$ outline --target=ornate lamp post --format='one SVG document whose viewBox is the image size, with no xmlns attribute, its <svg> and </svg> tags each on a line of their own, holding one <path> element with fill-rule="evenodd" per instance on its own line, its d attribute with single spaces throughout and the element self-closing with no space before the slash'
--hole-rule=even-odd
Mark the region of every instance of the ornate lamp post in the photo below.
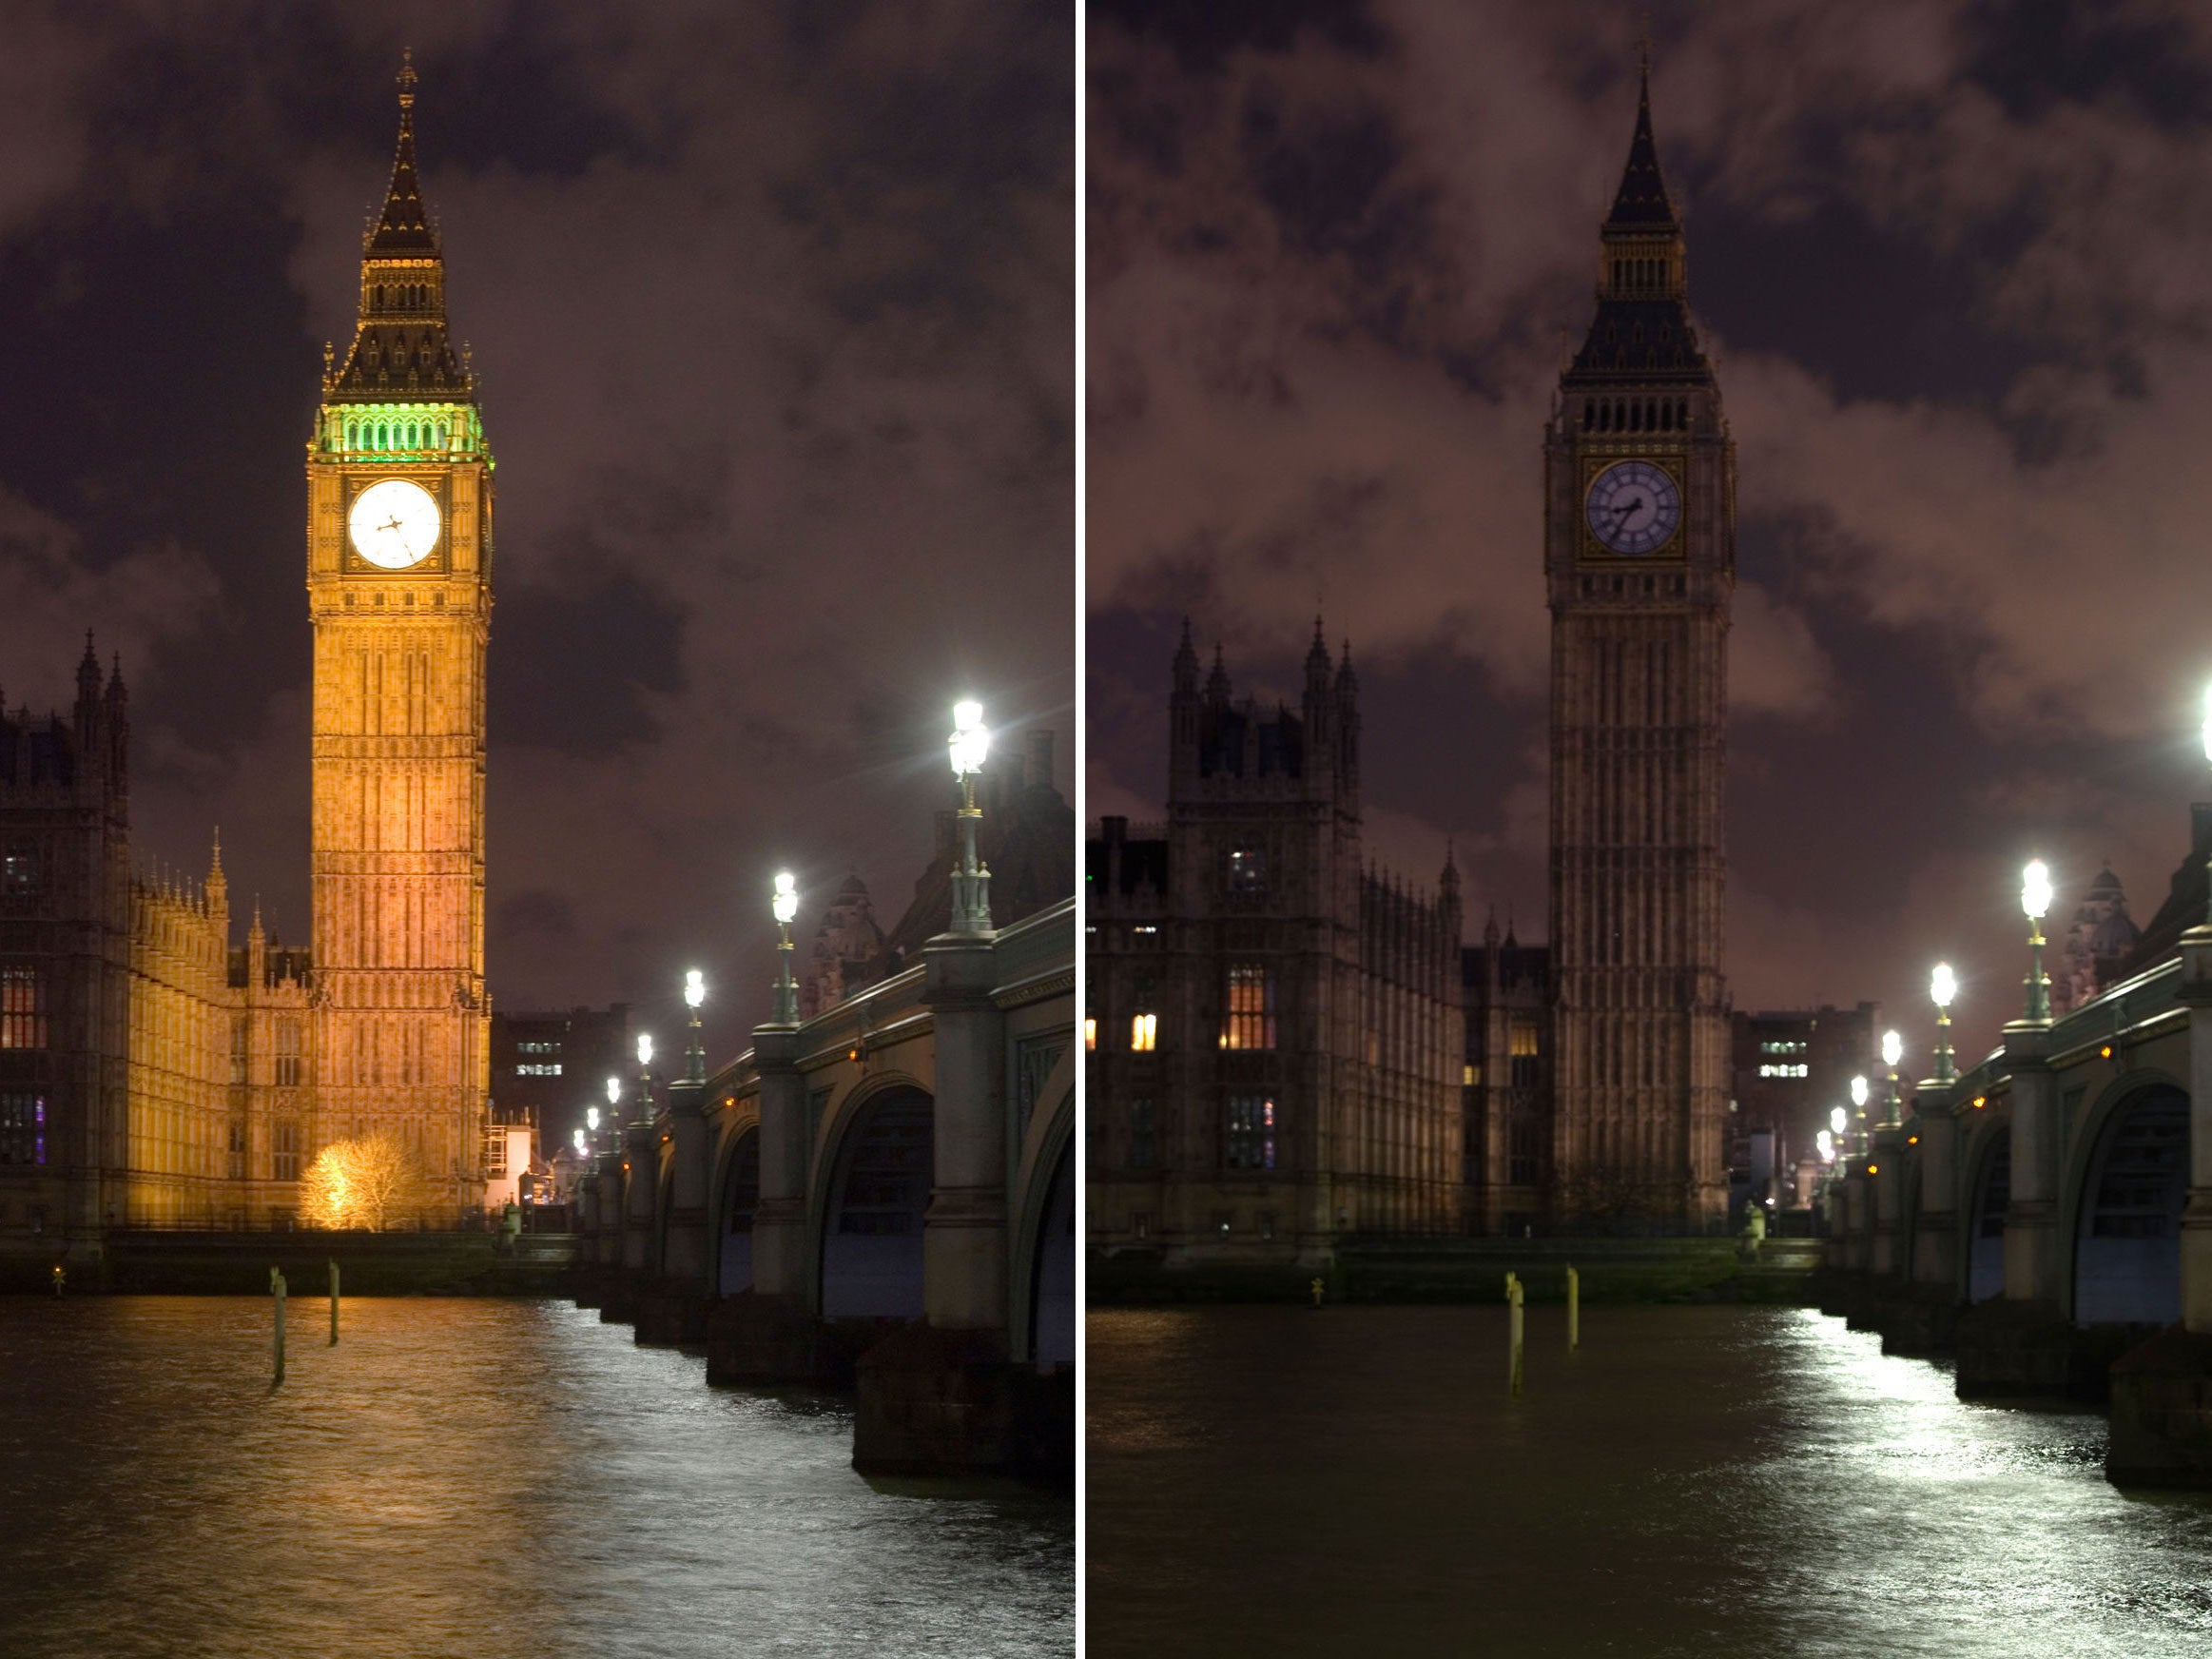
<svg viewBox="0 0 2212 1659">
<path fill-rule="evenodd" d="M 638 1086 L 638 1099 L 633 1121 L 639 1123 L 650 1123 L 653 1110 L 650 1083 L 650 1070 L 653 1050 L 653 1040 L 650 1033 L 640 1032 L 636 1040 L 636 1049 L 639 1068 Z"/>
<path fill-rule="evenodd" d="M 1882 1056 L 1887 1071 L 1887 1085 L 1884 1109 L 1883 1126 L 1892 1128 L 1900 1126 L 1902 1103 L 1897 1067 L 1902 1056 L 1902 1041 L 1899 1033 L 1893 1030 L 1884 1032 L 1881 1047 Z"/>
<path fill-rule="evenodd" d="M 1947 1085 L 1956 1080 L 1950 1032 L 1950 1022 L 1948 1009 L 1955 996 L 1956 981 L 1952 970 L 1948 964 L 1939 963 L 1932 971 L 1930 994 L 1938 1009 L 1934 1082 Z"/>
<path fill-rule="evenodd" d="M 969 698 L 954 705 L 955 729 L 948 740 L 951 768 L 962 786 L 963 803 L 958 814 L 961 836 L 960 862 L 952 875 L 950 931 L 958 933 L 988 932 L 991 928 L 988 899 L 988 871 L 977 861 L 976 837 L 980 813 L 975 803 L 974 779 L 987 757 L 991 733 L 983 724 L 981 703 Z"/>
<path fill-rule="evenodd" d="M 610 1135 L 618 1142 L 619 1113 L 618 1108 L 622 1086 L 620 1077 L 611 1074 L 606 1081 L 606 1092 L 609 1104 L 606 1122 Z"/>
<path fill-rule="evenodd" d="M 2030 861 L 2023 869 L 2022 908 L 2030 924 L 2031 968 L 2027 980 L 2026 1020 L 2046 1024 L 2050 1020 L 2049 979 L 2044 971 L 2042 952 L 2047 942 L 2041 931 L 2041 920 L 2047 914 L 2052 893 L 2047 867 L 2039 859 Z"/>
<path fill-rule="evenodd" d="M 788 927 L 797 915 L 799 903 L 794 876 L 787 870 L 775 875 L 772 911 L 780 929 L 779 947 L 780 976 L 775 986 L 774 1024 L 787 1025 L 798 1025 L 797 986 L 792 971 L 793 945 Z"/>
<path fill-rule="evenodd" d="M 1853 1133 L 1853 1155 L 1863 1158 L 1868 1151 L 1869 1136 L 1865 1108 L 1869 1096 L 1868 1082 L 1864 1075 L 1854 1075 L 1851 1081 L 1850 1091 L 1854 1109 L 1853 1120 L 1855 1125 Z"/>
<path fill-rule="evenodd" d="M 704 976 L 700 969 L 687 971 L 684 997 L 689 1010 L 689 1042 L 687 1052 L 686 1083 L 704 1083 L 706 1076 L 699 1010 L 705 999 Z"/>
</svg>

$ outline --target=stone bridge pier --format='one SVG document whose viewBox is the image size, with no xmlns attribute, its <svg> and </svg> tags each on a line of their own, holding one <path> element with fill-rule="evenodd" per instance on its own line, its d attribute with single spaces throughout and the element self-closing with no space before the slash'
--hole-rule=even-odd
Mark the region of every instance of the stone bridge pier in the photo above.
<svg viewBox="0 0 2212 1659">
<path fill-rule="evenodd" d="M 1844 1161 L 1831 1185 L 1821 1306 L 1881 1332 L 1886 1352 L 1954 1356 L 1960 1396 L 2104 1404 L 2112 1421 L 2106 1472 L 2116 1483 L 2212 1488 L 2212 927 L 2202 925 L 2207 892 L 2202 844 L 2145 938 L 2169 940 L 2168 953 L 2062 1017 L 2013 1021 L 1996 1051 L 1956 1079 L 1924 1082 L 1900 1130 L 1882 1132 L 1865 1154 Z"/>
<path fill-rule="evenodd" d="M 578 1298 L 596 1292 L 604 1317 L 635 1320 L 637 1340 L 703 1346 L 714 1384 L 854 1390 L 856 1468 L 889 1474 L 997 1470 L 1072 1474 L 1076 1336 L 1074 908 L 1072 899 L 1001 931 L 938 935 L 912 967 L 803 1022 L 757 1026 L 751 1048 L 713 1075 L 675 1085 L 640 1140 L 633 1123 L 611 1193 L 603 1177 L 585 1223 L 602 1268 L 578 1274 Z"/>
</svg>

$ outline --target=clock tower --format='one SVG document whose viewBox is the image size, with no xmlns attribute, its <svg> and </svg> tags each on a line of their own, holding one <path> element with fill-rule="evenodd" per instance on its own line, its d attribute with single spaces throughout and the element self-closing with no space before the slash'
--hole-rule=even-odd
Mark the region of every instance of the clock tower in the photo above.
<svg viewBox="0 0 2212 1659">
<path fill-rule="evenodd" d="M 327 361 L 315 433 L 307 450 L 307 589 L 313 628 L 312 880 L 317 1142 L 384 1130 L 413 1148 L 446 1212 L 479 1201 L 490 1071 L 483 947 L 485 681 L 493 543 L 493 473 L 469 365 L 449 340 L 440 243 L 422 204 L 412 127 L 415 75 L 410 63 L 400 69 L 397 152 L 385 205 L 364 236 L 357 331 L 340 362 Z"/>
<path fill-rule="evenodd" d="M 1561 1220 L 1702 1231 L 1726 1221 L 1723 1140 L 1729 1061 L 1727 998 L 1722 973 L 1725 658 L 1734 575 L 1735 456 L 1716 381 L 1686 308 L 1685 239 L 1661 178 L 1650 119 L 1647 68 L 1625 172 L 1601 233 L 1596 314 L 1585 341 L 1563 373 L 1545 438 L 1545 573 L 1551 621 L 1550 924 L 1555 967 L 1555 1103 L 1551 1181 Z"/>
</svg>

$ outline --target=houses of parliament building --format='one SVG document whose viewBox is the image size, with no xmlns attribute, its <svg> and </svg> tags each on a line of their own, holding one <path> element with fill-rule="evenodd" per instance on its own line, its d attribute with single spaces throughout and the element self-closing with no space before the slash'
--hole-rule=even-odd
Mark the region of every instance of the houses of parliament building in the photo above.
<svg viewBox="0 0 2212 1659">
<path fill-rule="evenodd" d="M 483 979 L 485 668 L 494 542 L 493 470 L 470 366 L 448 336 L 443 259 L 416 172 L 413 68 L 401 68 L 397 152 L 382 210 L 364 234 L 357 332 L 341 359 L 326 349 L 320 405 L 306 451 L 305 577 L 313 636 L 312 930 L 306 948 L 283 948 L 253 915 L 239 946 L 219 845 L 202 880 L 135 869 L 128 835 L 129 708 L 121 663 L 104 673 L 88 639 L 72 706 L 41 718 L 0 711 L 0 1247 L 73 1248 L 115 1225 L 257 1225 L 291 1213 L 304 1159 L 327 1142 L 380 1130 L 400 1140 L 429 1178 L 436 1211 L 456 1215 L 480 1201 L 488 1124 L 489 1006 Z"/>
<path fill-rule="evenodd" d="M 1324 1261 L 1344 1236 L 1586 1227 L 1702 1233 L 1725 1222 L 1730 1026 L 1722 963 L 1725 645 L 1734 578 L 1735 459 L 1717 386 L 1687 312 L 1685 241 L 1659 170 L 1645 82 L 1620 187 L 1601 230 L 1595 317 L 1559 383 L 1543 443 L 1544 574 L 1551 621 L 1549 943 L 1526 947 L 1490 924 L 1478 947 L 1463 947 L 1460 879 L 1449 859 L 1428 891 L 1366 867 L 1360 848 L 1359 715 L 1349 653 L 1336 668 L 1316 637 L 1298 710 L 1234 701 L 1220 659 L 1202 689 L 1188 632 L 1171 670 L 1168 821 L 1146 835 L 1108 818 L 1088 845 L 1089 1233 L 1094 1249 L 1156 1254 L 1163 1261 Z"/>
</svg>

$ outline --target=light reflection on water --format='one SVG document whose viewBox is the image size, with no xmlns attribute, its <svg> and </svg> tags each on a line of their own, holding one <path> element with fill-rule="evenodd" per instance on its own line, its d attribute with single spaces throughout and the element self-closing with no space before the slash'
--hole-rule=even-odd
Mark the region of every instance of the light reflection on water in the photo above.
<svg viewBox="0 0 2212 1659">
<path fill-rule="evenodd" d="M 708 1390 L 698 1359 L 632 1346 L 630 1330 L 560 1303 L 349 1298 L 340 1347 L 327 1347 L 327 1302 L 293 1298 L 286 1386 L 267 1388 L 270 1312 L 267 1298 L 0 1298 L 0 1648 L 10 1658 L 335 1654 L 402 1659 L 728 1654 L 1032 1655 L 1074 1652 L 1074 1517 L 1067 1498 L 1011 1485 L 866 1482 L 850 1471 L 851 1412 L 841 1401 Z"/>
<path fill-rule="evenodd" d="M 1880 1355 L 1876 1339 L 1806 1309 L 1585 1308 L 1581 1353 L 1566 1356 L 1561 1309 L 1529 1308 L 1526 1393 L 1506 1396 L 1503 1308 L 1226 1309 L 1095 1313 L 1088 1317 L 1088 1652 L 1096 1659 L 1249 1652 L 1671 1656 L 1721 1652 L 1989 1659 L 2212 1653 L 2212 1498 L 2123 1494 L 2103 1480 L 2104 1420 L 1961 1404 L 1947 1370 Z"/>
</svg>

